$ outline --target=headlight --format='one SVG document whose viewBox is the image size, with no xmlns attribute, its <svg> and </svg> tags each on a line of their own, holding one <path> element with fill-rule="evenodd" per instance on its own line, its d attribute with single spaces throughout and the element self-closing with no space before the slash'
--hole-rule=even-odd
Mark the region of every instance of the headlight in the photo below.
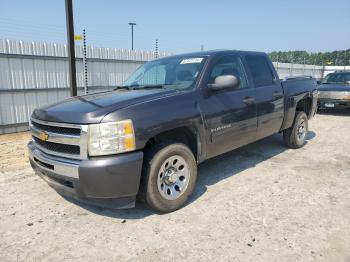
<svg viewBox="0 0 350 262">
<path fill-rule="evenodd" d="M 90 156 L 95 156 L 116 154 L 130 151 L 135 150 L 135 137 L 134 132 L 133 125 L 131 120 L 124 120 L 126 121 L 115 122 L 96 124 L 89 125 L 89 135 L 88 150 Z"/>
<path fill-rule="evenodd" d="M 344 95 L 346 95 L 342 98 L 345 100 L 350 100 L 350 92 L 346 92 L 348 91 L 344 92 Z"/>
</svg>

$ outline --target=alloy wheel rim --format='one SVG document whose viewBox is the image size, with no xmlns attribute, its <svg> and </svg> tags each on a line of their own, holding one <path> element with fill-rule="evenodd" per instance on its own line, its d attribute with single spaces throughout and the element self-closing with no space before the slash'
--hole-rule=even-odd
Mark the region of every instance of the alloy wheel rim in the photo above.
<svg viewBox="0 0 350 262">
<path fill-rule="evenodd" d="M 159 193 L 167 200 L 175 200 L 179 198 L 186 190 L 188 186 L 190 177 L 189 167 L 184 158 L 178 155 L 174 155 L 166 159 L 162 164 L 158 173 L 157 178 L 157 185 Z"/>
<path fill-rule="evenodd" d="M 307 129 L 306 124 L 304 119 L 300 119 L 298 124 L 297 131 L 297 137 L 299 141 L 300 141 L 304 140 L 307 132 Z"/>
</svg>

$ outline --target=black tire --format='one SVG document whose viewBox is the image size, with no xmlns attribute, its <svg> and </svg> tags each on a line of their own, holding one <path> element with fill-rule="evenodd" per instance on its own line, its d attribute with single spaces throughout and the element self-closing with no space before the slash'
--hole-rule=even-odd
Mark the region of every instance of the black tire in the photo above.
<svg viewBox="0 0 350 262">
<path fill-rule="evenodd" d="M 165 213 L 175 211 L 184 205 L 193 192 L 196 183 L 197 175 L 197 165 L 193 154 L 187 146 L 181 143 L 169 143 L 165 144 L 156 145 L 146 152 L 145 151 L 145 156 L 139 197 L 152 209 L 158 212 Z M 162 172 L 168 158 L 179 156 L 186 162 L 189 173 L 188 182 L 184 191 L 176 194 L 181 194 L 175 199 L 170 200 L 165 198 L 162 194 L 166 192 L 161 193 L 158 187 L 158 179 L 161 180 L 159 172 Z M 174 165 L 174 170 L 177 169 Z"/>
<path fill-rule="evenodd" d="M 283 131 L 283 138 L 286 145 L 290 148 L 295 149 L 303 147 L 306 143 L 306 138 L 308 131 L 308 119 L 305 113 L 306 112 L 299 111 L 301 112 L 297 112 L 292 126 L 289 128 Z M 305 131 L 304 135 L 301 136 L 299 130 L 300 126 L 302 122 L 304 123 L 304 127 Z"/>
</svg>

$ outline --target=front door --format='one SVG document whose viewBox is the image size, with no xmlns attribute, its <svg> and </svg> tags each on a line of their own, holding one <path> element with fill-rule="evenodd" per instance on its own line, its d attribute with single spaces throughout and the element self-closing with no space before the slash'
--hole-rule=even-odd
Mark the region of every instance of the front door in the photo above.
<svg viewBox="0 0 350 262">
<path fill-rule="evenodd" d="M 254 141 L 256 135 L 257 125 L 257 110 L 255 100 L 255 91 L 252 85 L 248 83 L 246 74 L 239 55 L 225 55 L 217 59 L 212 66 L 208 77 L 207 84 L 213 83 L 217 76 L 226 75 L 234 75 L 240 79 L 240 87 L 233 89 L 226 89 L 218 91 L 208 91 L 204 98 L 198 103 L 204 120 L 207 133 L 207 158 L 212 157 Z"/>
</svg>

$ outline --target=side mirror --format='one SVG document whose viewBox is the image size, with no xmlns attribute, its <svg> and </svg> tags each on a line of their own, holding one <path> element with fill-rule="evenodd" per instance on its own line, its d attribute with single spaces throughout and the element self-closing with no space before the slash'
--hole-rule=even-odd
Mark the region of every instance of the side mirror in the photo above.
<svg viewBox="0 0 350 262">
<path fill-rule="evenodd" d="M 240 79 L 233 75 L 223 75 L 215 78 L 215 80 L 213 84 L 208 84 L 208 86 L 210 89 L 215 91 L 230 88 L 238 88 L 240 84 Z"/>
<path fill-rule="evenodd" d="M 322 84 L 322 80 L 317 80 L 317 82 L 316 80 L 317 84 L 320 84 L 318 85 Z"/>
</svg>

